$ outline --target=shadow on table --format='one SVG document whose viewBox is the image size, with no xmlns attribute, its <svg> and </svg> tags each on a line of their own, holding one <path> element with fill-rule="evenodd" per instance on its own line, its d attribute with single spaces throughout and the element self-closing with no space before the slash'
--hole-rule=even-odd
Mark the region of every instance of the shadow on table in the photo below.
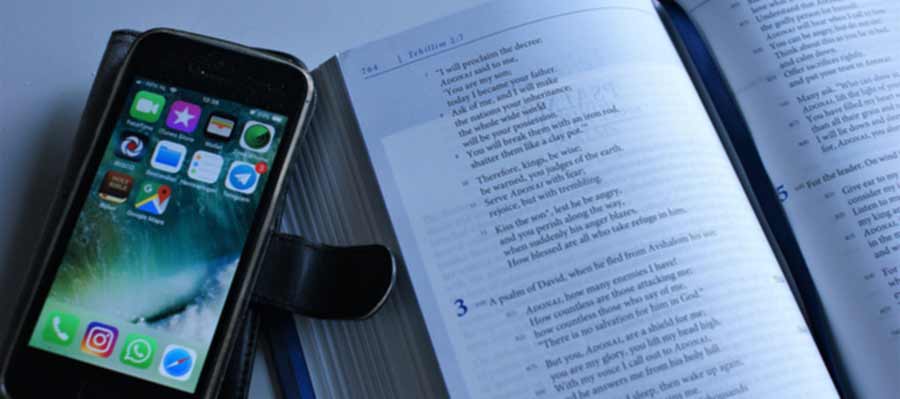
<svg viewBox="0 0 900 399">
<path fill-rule="evenodd" d="M 0 353 L 6 353 L 9 348 L 12 330 L 20 320 L 22 309 L 18 309 L 25 287 L 30 289 L 35 276 L 31 269 L 41 241 L 44 228 L 50 223 L 52 205 L 65 173 L 86 93 L 62 93 L 42 113 L 47 116 L 43 128 L 36 132 L 21 132 L 21 134 L 39 134 L 39 151 L 26 163 L 20 165 L 17 172 L 23 175 L 24 186 L 6 189 L 18 191 L 15 195 L 25 198 L 23 209 L 11 218 L 9 228 L 9 242 L 0 242 L 0 252 L 7 255 L 0 261 L 6 267 L 0 268 L 0 292 L 4 293 L 0 299 Z"/>
</svg>

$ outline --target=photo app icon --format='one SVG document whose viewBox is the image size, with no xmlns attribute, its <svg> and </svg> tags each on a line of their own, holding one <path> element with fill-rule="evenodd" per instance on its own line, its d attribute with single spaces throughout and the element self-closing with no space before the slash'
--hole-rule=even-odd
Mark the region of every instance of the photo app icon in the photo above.
<svg viewBox="0 0 900 399">
<path fill-rule="evenodd" d="M 118 330 L 112 326 L 97 322 L 91 322 L 88 326 L 81 345 L 81 349 L 84 353 L 103 358 L 107 358 L 112 354 L 118 335 Z"/>
</svg>

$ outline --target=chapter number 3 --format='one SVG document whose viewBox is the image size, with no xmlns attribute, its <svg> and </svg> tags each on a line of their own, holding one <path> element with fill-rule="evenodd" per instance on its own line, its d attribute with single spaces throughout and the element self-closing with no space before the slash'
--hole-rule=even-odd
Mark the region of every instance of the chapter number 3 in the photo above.
<svg viewBox="0 0 900 399">
<path fill-rule="evenodd" d="M 462 299 L 456 299 L 453 303 L 456 305 L 457 317 L 463 317 L 468 311 L 468 307 L 467 307 Z"/>
</svg>

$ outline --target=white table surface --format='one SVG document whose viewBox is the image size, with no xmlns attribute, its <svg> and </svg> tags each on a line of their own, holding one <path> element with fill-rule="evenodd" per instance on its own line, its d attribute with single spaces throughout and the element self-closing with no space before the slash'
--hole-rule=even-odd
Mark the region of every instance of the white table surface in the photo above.
<svg viewBox="0 0 900 399">
<path fill-rule="evenodd" d="M 44 217 L 62 175 L 73 133 L 110 31 L 120 28 L 143 29 L 162 26 L 192 31 L 250 45 L 282 50 L 298 56 L 311 66 L 317 65 L 335 53 L 472 6 L 482 0 L 433 1 L 409 0 L 366 1 L 362 0 L 196 1 L 149 0 L 137 1 L 76 1 L 6 0 L 0 6 L 0 188 L 3 194 L 0 204 L 0 343 L 6 339 L 12 306 L 45 221 Z M 275 397 L 265 363 L 258 356 L 251 391 L 251 398 Z"/>
</svg>

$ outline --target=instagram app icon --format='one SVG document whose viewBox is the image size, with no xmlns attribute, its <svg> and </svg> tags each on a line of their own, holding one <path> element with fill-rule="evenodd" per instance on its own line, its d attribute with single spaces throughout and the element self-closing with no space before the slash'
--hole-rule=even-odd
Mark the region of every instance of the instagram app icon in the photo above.
<svg viewBox="0 0 900 399">
<path fill-rule="evenodd" d="M 97 322 L 92 322 L 87 326 L 87 330 L 83 338 L 81 345 L 81 350 L 86 353 L 103 358 L 107 358 L 112 354 L 118 335 L 118 330 L 114 327 Z"/>
</svg>

